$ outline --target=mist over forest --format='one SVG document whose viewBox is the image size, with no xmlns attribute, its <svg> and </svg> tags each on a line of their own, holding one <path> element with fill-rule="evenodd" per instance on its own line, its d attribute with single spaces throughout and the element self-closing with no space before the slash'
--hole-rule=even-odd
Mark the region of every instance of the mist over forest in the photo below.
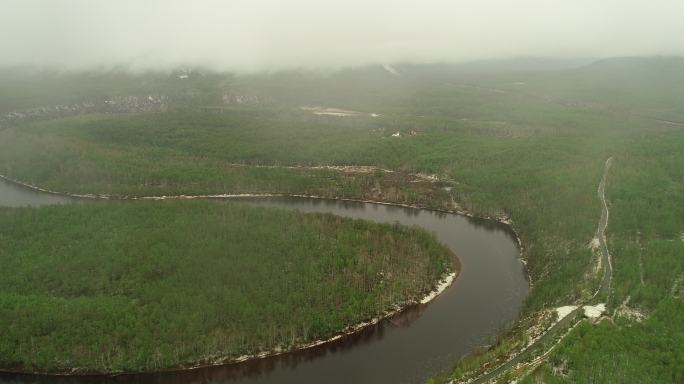
<svg viewBox="0 0 684 384">
<path fill-rule="evenodd" d="M 219 0 L 2 0 L 0 8 L 0 384 L 219 383 L 223 384 L 306 383 L 472 383 L 684 383 L 684 38 L 684 2 L 672 0 L 582 0 L 559 2 L 536 0 L 319 1 Z"/>
<path fill-rule="evenodd" d="M 340 68 L 401 62 L 417 63 L 453 62 L 530 57 L 562 59 L 597 59 L 619 56 L 652 55 L 674 55 L 684 53 L 684 27 L 680 21 L 684 4 L 676 0 L 579 0 L 570 2 L 479 0 L 456 0 L 405 1 L 373 0 L 318 1 L 236 0 L 230 1 L 204 0 L 190 3 L 182 0 L 122 1 L 111 2 L 80 0 L 4 0 L 0 6 L 0 66 L 29 66 L 80 69 L 121 67 L 135 70 L 175 68 L 180 66 L 201 67 L 224 71 L 250 72 L 300 68 Z"/>
</svg>

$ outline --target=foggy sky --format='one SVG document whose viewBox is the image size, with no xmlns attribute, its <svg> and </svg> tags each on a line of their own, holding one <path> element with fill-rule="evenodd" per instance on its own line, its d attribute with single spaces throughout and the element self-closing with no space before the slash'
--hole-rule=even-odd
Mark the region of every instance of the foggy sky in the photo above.
<svg viewBox="0 0 684 384">
<path fill-rule="evenodd" d="M 467 61 L 480 59 L 522 57 L 577 58 L 665 54 L 684 55 L 684 1 L 680 0 L 292 0 L 41 0 L 0 0 L 0 66 L 30 65 L 81 69 L 93 67 L 129 66 L 138 69 L 161 69 L 177 66 L 203 66 L 230 71 L 255 71 L 299 67 L 338 67 L 401 62 Z"/>
</svg>

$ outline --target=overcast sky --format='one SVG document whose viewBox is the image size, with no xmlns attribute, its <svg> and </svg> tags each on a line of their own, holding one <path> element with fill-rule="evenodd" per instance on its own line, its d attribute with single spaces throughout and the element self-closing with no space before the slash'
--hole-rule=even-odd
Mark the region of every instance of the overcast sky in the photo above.
<svg viewBox="0 0 684 384">
<path fill-rule="evenodd" d="M 298 67 L 337 67 L 409 61 L 415 62 L 460 61 L 494 58 L 524 57 L 577 58 L 684 53 L 684 0 L 284 0 L 0 0 L 0 66 L 17 65 L 57 66 L 76 69 L 98 66 L 129 65 L 136 68 L 162 68 L 200 65 L 235 71 L 254 71 Z"/>
</svg>

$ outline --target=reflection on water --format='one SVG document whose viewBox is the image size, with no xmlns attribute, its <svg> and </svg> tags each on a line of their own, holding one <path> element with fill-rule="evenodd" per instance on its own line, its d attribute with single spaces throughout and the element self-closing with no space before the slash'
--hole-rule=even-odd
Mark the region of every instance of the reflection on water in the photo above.
<svg viewBox="0 0 684 384">
<path fill-rule="evenodd" d="M 249 204 L 332 214 L 381 222 L 420 226 L 433 233 L 458 256 L 462 270 L 454 285 L 428 305 L 417 305 L 407 309 L 400 314 L 358 334 L 345 337 L 334 343 L 284 355 L 237 364 L 199 369 L 190 371 L 108 377 L 50 378 L 22 375 L 0 375 L 0 383 L 251 383 L 422 383 L 429 377 L 447 368 L 464 355 L 491 342 L 498 332 L 515 320 L 526 296 L 528 287 L 514 237 L 508 227 L 492 221 L 412 208 L 342 201 L 302 198 L 241 198 L 218 203 L 233 203 L 237 200 Z M 26 191 L 0 182 L 0 204 L 15 205 L 19 202 L 49 203 L 44 195 Z"/>
</svg>

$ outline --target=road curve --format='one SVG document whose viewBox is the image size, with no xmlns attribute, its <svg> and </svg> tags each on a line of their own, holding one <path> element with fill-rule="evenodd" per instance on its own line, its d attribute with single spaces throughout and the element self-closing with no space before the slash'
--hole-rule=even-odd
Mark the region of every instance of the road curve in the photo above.
<svg viewBox="0 0 684 384">
<path fill-rule="evenodd" d="M 602 212 L 597 231 L 596 236 L 599 240 L 602 260 L 602 265 L 606 266 L 605 272 L 599 288 L 592 298 L 603 297 L 607 300 L 609 296 L 613 273 L 612 262 L 606 241 L 605 232 L 608 224 L 609 214 L 609 209 L 605 197 L 605 189 L 607 176 L 612 163 L 613 158 L 612 156 L 605 161 L 603 175 L 598 190 L 598 194 L 602 204 Z"/>
</svg>

